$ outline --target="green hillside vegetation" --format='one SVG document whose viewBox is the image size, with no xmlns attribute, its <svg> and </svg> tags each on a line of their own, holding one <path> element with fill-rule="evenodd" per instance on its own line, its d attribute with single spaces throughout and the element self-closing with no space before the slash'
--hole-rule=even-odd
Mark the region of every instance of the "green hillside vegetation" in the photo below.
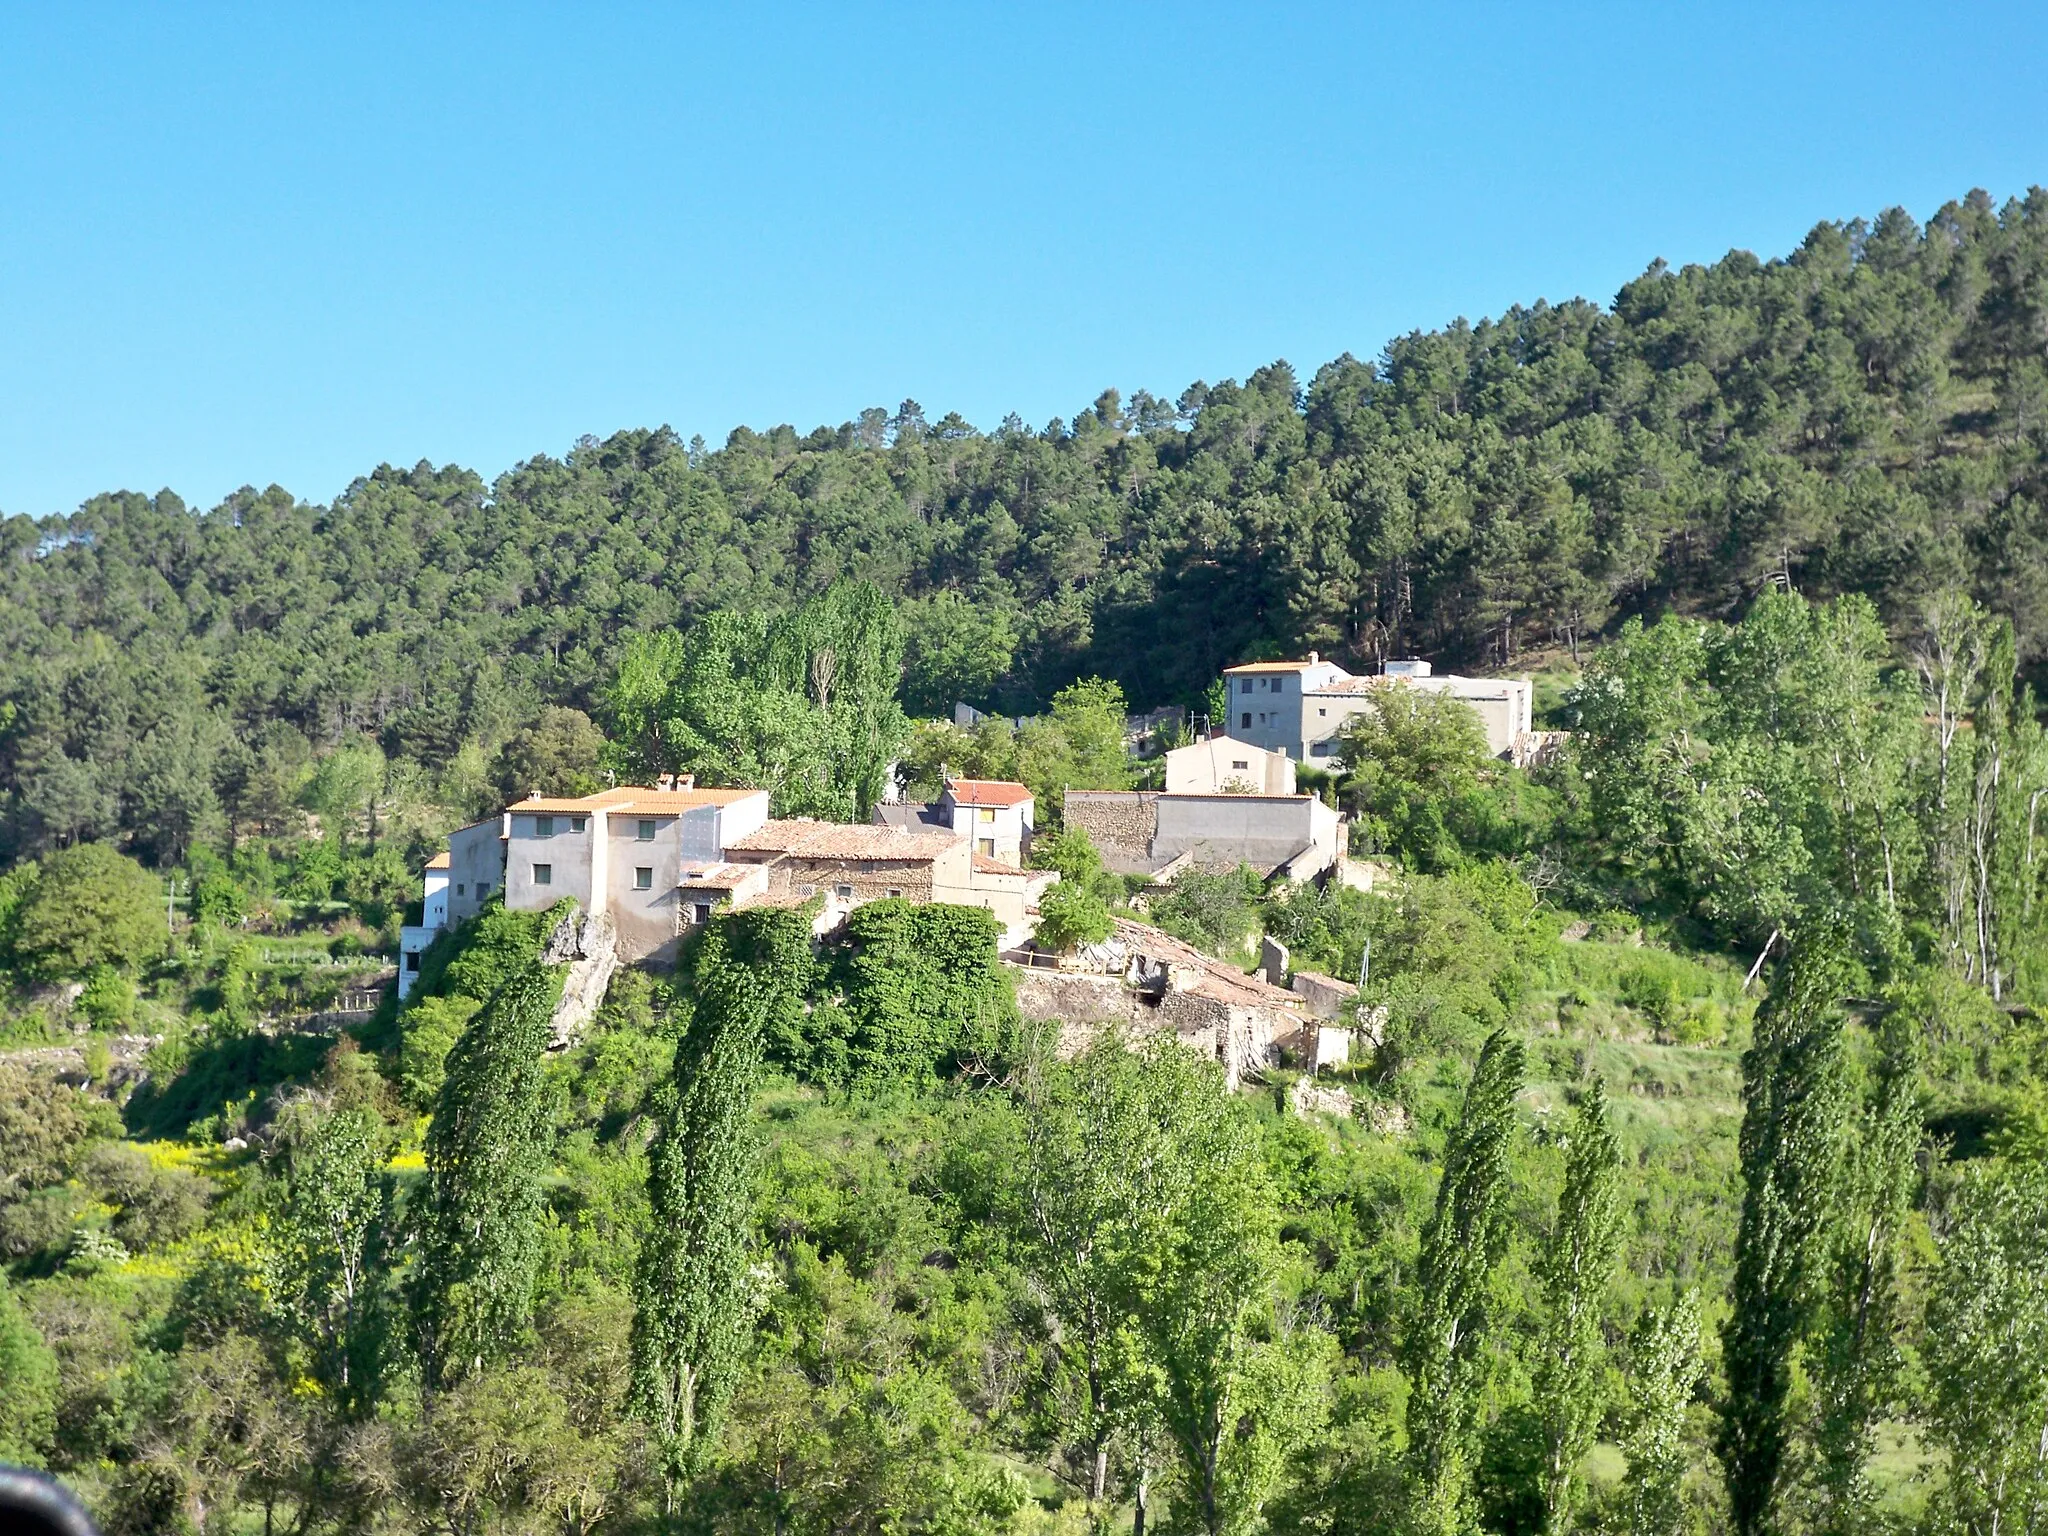
<svg viewBox="0 0 2048 1536">
<path fill-rule="evenodd" d="M 933 1533 L 1922 1533 L 2032 1530 L 2048 1507 L 2048 822 L 2048 741 L 2036 700 L 2043 202 L 1820 228 L 1792 259 L 1646 273 L 1612 307 L 1548 306 L 1393 344 L 1379 361 L 1101 405 L 1041 433 L 871 412 L 839 432 L 738 434 L 720 451 L 634 433 L 482 483 L 459 471 L 378 472 L 327 509 L 252 494 L 212 513 L 115 496 L 58 525 L 7 524 L 0 760 L 9 794 L 0 929 L 0 1456 L 48 1466 L 81 1491 L 112 1536 L 155 1531 Z M 1294 1110 L 1299 1072 L 1275 1065 L 1227 1093 L 1218 1066 L 1168 1040 L 1104 1039 L 1066 1059 L 1020 1010 L 985 911 L 880 900 L 815 945 L 801 908 L 721 915 L 667 968 L 622 970 L 583 1039 L 547 1050 L 549 913 L 485 912 L 435 944 L 407 1001 L 337 1012 L 383 979 L 424 858 L 450 826 L 518 794 L 677 771 L 769 789 L 780 813 L 857 816 L 894 759 L 916 791 L 949 769 L 1022 778 L 1040 797 L 1049 943 L 1092 940 L 1121 911 L 1243 964 L 1270 935 L 1303 967 L 1362 981 L 1344 1109 Z M 1375 889 L 1264 887 L 1250 870 L 1126 880 L 1057 815 L 1061 789 L 1133 784 L 1126 708 L 1201 697 L 1224 662 L 1310 648 L 1511 666 L 1540 644 L 1562 749 L 1529 770 L 1490 758 L 1467 713 L 1395 689 L 1347 729 L 1347 772 L 1316 781 L 1348 814 Z M 1036 715 L 964 730 L 927 718 L 961 696 Z"/>
<path fill-rule="evenodd" d="M 0 769 L 7 848 L 30 854 L 80 838 L 124 841 L 148 863 L 179 862 L 196 843 L 293 827 L 311 763 L 353 749 L 316 792 L 323 825 L 354 817 L 401 836 L 428 805 L 465 817 L 542 766 L 588 771 L 588 723 L 542 706 L 603 720 L 605 688 L 628 641 L 727 611 L 783 612 L 845 577 L 870 580 L 901 605 L 907 709 L 942 714 L 957 699 L 1028 713 L 1078 677 L 1115 680 L 1135 706 L 1199 699 L 1226 663 L 1314 648 L 1353 662 L 1395 653 L 1509 667 L 1533 644 L 1579 651 L 1635 614 L 1731 611 L 1773 581 L 1819 596 L 1862 591 L 1895 633 L 1915 627 L 1931 594 L 1957 588 L 2011 622 L 2023 667 L 2043 656 L 2044 363 L 2039 336 L 2048 271 L 2048 198 L 2037 191 L 2000 209 L 1976 192 L 1918 224 L 1902 211 L 1817 228 L 1780 261 L 1736 251 L 1709 267 L 1652 266 L 1604 307 L 1577 299 L 1394 339 L 1376 359 L 1338 358 L 1304 376 L 1284 362 L 1165 398 L 1113 392 L 1043 428 L 927 418 L 914 402 L 813 431 L 737 429 L 717 448 L 661 429 L 583 440 L 564 456 L 537 455 L 490 482 L 459 466 L 378 467 L 324 507 L 253 488 L 201 512 L 168 493 L 99 496 L 68 517 L 0 524 Z"/>
</svg>

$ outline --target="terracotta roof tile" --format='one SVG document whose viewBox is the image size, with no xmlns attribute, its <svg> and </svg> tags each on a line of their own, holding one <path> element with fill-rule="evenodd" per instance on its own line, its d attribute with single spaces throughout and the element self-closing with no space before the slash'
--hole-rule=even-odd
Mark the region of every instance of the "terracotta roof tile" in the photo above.
<svg viewBox="0 0 2048 1536">
<path fill-rule="evenodd" d="M 450 854 L 445 850 L 436 854 L 425 863 L 424 869 L 429 871 L 450 869 L 452 863 Z"/>
<path fill-rule="evenodd" d="M 956 804 L 979 807 L 1012 807 L 1033 799 L 1031 792 L 1025 785 L 1011 781 L 989 781 L 970 779 L 954 779 L 947 782 L 946 789 Z"/>
<path fill-rule="evenodd" d="M 1021 876 L 1027 875 L 1027 871 L 976 851 L 972 857 L 972 867 L 976 873 L 996 875 Z"/>
<path fill-rule="evenodd" d="M 637 786 L 618 786 L 584 797 L 532 797 L 507 804 L 506 812 L 554 814 L 586 814 L 599 809 L 611 812 L 634 810 L 649 814 L 675 814 L 708 806 L 725 806 L 766 793 L 757 789 L 696 789 L 667 791 Z"/>
<path fill-rule="evenodd" d="M 786 854 L 793 857 L 815 859 L 846 858 L 919 863 L 929 862 L 963 841 L 958 834 L 944 830 L 910 831 L 893 827 L 798 820 L 771 820 L 755 831 L 726 845 L 729 852 Z"/>
</svg>

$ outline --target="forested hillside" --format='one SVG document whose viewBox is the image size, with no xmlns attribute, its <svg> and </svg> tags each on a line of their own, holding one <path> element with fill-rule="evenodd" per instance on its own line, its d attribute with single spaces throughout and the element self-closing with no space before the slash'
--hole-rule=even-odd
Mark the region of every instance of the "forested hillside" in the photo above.
<svg viewBox="0 0 2048 1536">
<path fill-rule="evenodd" d="M 1604 308 L 1580 299 L 1398 339 L 1373 363 L 1344 355 L 1304 379 L 1285 362 L 1169 400 L 1107 391 L 1070 421 L 977 430 L 954 415 L 930 422 L 914 403 L 813 432 L 739 429 L 716 451 L 665 430 L 629 431 L 520 464 L 491 483 L 461 467 L 378 468 L 326 507 L 248 490 L 203 513 L 170 494 L 98 496 L 70 517 L 0 528 L 0 780 L 8 790 L 4 852 L 19 856 L 82 838 L 119 837 L 161 862 L 226 824 L 263 821 L 277 783 L 337 746 L 370 735 L 393 762 L 459 803 L 544 702 L 594 712 L 624 638 L 735 606 L 777 607 L 854 574 L 903 599 L 912 712 L 967 699 L 1023 709 L 1081 675 L 1114 678 L 1136 705 L 1197 697 L 1226 661 L 1314 647 L 1352 660 L 1411 651 L 1470 665 L 1507 665 L 1533 643 L 1577 647 L 1635 613 L 1670 607 L 1725 613 L 1776 581 L 1817 596 L 1862 591 L 1897 633 L 1933 591 L 1960 587 L 2012 622 L 2023 670 L 2047 649 L 2048 193 L 2000 208 L 1978 192 L 1918 225 L 1904 212 L 1816 228 L 1795 253 L 1769 263 L 1738 251 L 1710 267 L 1651 267 Z"/>
</svg>

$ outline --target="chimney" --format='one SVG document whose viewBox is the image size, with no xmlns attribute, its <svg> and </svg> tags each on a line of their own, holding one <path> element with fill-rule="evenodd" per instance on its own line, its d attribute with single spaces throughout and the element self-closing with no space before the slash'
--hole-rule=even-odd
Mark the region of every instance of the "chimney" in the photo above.
<svg viewBox="0 0 2048 1536">
<path fill-rule="evenodd" d="M 677 774 L 674 779 L 675 788 L 679 791 L 686 791 L 694 789 L 695 785 L 694 774 Z"/>
<path fill-rule="evenodd" d="M 656 787 L 658 791 L 666 793 L 673 789 L 676 777 L 672 774 L 662 774 L 656 778 Z"/>
<path fill-rule="evenodd" d="M 1310 650 L 1307 654 L 1307 660 L 1310 665 L 1314 665 L 1319 663 L 1320 657 L 1318 651 Z"/>
</svg>

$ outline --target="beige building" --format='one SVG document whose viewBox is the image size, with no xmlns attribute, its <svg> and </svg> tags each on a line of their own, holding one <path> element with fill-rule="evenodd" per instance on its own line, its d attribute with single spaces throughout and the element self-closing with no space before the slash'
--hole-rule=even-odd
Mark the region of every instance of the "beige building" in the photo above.
<svg viewBox="0 0 2048 1536">
<path fill-rule="evenodd" d="M 1024 784 L 1013 782 L 948 778 L 938 800 L 924 805 L 901 803 L 876 805 L 872 818 L 875 823 L 907 830 L 949 829 L 968 839 L 973 852 L 1012 866 L 1021 866 L 1028 857 L 1035 825 L 1035 800 Z"/>
<path fill-rule="evenodd" d="M 1295 762 L 1283 752 L 1264 748 L 1220 734 L 1165 753 L 1165 791 L 1170 794 L 1231 794 L 1293 796 L 1296 790 Z"/>
<path fill-rule="evenodd" d="M 726 848 L 729 859 L 761 869 L 766 899 L 822 899 L 816 927 L 821 934 L 838 925 L 852 908 L 874 900 L 892 898 L 982 907 L 992 912 L 1005 931 L 1005 943 L 1022 942 L 1041 891 L 1057 877 L 1051 872 L 1025 870 L 971 848 L 966 836 L 943 828 L 845 824 L 799 819 L 770 821 Z"/>
<path fill-rule="evenodd" d="M 445 921 L 453 925 L 474 916 L 493 892 L 502 889 L 508 909 L 542 911 L 567 897 L 588 914 L 608 913 L 616 926 L 620 957 L 632 961 L 672 953 L 675 942 L 689 926 L 706 920 L 718 902 L 751 893 L 758 876 L 726 864 L 724 845 L 765 823 L 770 803 L 766 790 L 704 789 L 670 783 L 657 788 L 624 786 L 581 797 L 530 797 L 450 836 L 445 875 Z"/>
<path fill-rule="evenodd" d="M 1517 757 L 1532 730 L 1533 686 L 1528 679 L 1473 678 L 1435 674 L 1424 660 L 1388 661 L 1379 675 L 1358 677 L 1311 652 L 1305 661 L 1257 662 L 1226 669 L 1222 677 L 1228 696 L 1228 729 L 1238 738 L 1320 766 L 1341 765 L 1340 733 L 1351 718 L 1367 709 L 1377 689 L 1403 685 L 1456 698 L 1476 711 L 1486 734 L 1489 749 L 1495 756 Z"/>
</svg>

